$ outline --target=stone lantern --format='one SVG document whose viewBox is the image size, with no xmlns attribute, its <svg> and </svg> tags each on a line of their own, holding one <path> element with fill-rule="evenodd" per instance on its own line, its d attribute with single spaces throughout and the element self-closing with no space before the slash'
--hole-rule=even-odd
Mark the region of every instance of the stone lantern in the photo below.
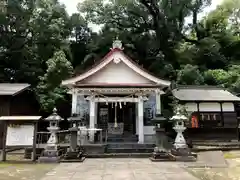
<svg viewBox="0 0 240 180">
<path fill-rule="evenodd" d="M 174 122 L 174 126 L 173 128 L 177 133 L 177 135 L 175 139 L 174 146 L 177 149 L 182 148 L 186 148 L 187 146 L 186 141 L 183 135 L 183 131 L 184 132 L 186 128 L 184 123 L 188 118 L 184 115 L 180 114 L 180 110 L 178 108 L 176 114 L 170 119 Z"/>
<path fill-rule="evenodd" d="M 185 161 L 195 161 L 196 159 L 195 157 L 188 146 L 184 137 L 183 133 L 186 129 L 185 125 L 185 121 L 189 119 L 184 115 L 180 113 L 180 109 L 178 108 L 175 115 L 170 119 L 170 120 L 174 122 L 174 126 L 173 128 L 177 133 L 173 146 L 174 146 L 171 151 L 171 153 L 175 158 L 176 160 Z"/>
<path fill-rule="evenodd" d="M 64 157 L 65 160 L 76 160 L 80 162 L 82 162 L 85 158 L 83 157 L 83 153 L 78 145 L 78 132 L 79 130 L 78 125 L 79 127 L 81 117 L 76 115 L 71 116 L 73 117 L 68 118 L 68 120 L 70 123 L 70 129 L 69 127 L 70 135 L 70 147 L 67 151 L 67 152 Z"/>
<path fill-rule="evenodd" d="M 80 117 L 73 115 L 72 117 L 68 118 L 68 120 L 70 123 L 70 129 L 69 127 L 70 135 L 70 150 L 72 151 L 76 151 L 77 145 L 77 141 L 78 125 L 79 120 L 80 122 Z"/>
<path fill-rule="evenodd" d="M 53 112 L 49 117 L 45 118 L 45 121 L 49 121 L 49 126 L 47 129 L 49 130 L 50 134 L 50 136 L 47 142 L 47 144 L 42 155 L 39 159 L 40 162 L 59 162 L 60 158 L 59 157 L 59 149 L 57 132 L 58 132 L 60 128 L 59 127 L 59 122 L 63 120 L 64 119 L 57 114 L 57 109 L 55 108 L 54 107 Z"/>
</svg>

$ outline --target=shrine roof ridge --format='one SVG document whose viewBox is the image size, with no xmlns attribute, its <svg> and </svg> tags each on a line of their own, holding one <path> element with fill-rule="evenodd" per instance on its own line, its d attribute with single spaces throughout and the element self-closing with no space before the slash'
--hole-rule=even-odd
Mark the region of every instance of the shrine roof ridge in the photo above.
<svg viewBox="0 0 240 180">
<path fill-rule="evenodd" d="M 210 90 L 226 90 L 226 88 L 220 86 L 206 85 L 175 85 L 177 86 L 172 89 L 172 90 L 187 89 L 194 89 L 205 90 L 203 89 Z"/>
</svg>

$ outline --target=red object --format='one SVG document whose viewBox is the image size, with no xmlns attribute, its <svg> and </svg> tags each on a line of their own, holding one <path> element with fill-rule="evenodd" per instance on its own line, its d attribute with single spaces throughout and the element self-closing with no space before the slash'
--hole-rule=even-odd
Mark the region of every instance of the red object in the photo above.
<svg viewBox="0 0 240 180">
<path fill-rule="evenodd" d="M 196 116 L 192 116 L 191 120 L 192 126 L 192 128 L 198 128 L 198 120 Z"/>
</svg>

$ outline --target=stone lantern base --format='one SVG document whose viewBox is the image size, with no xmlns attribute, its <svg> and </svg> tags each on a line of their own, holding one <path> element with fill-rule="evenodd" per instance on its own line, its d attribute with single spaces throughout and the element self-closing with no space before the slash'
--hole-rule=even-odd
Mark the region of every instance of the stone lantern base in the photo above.
<svg viewBox="0 0 240 180">
<path fill-rule="evenodd" d="M 172 155 L 164 149 L 159 149 L 157 146 L 156 148 L 155 146 L 154 151 L 151 156 L 150 159 L 150 160 L 154 162 L 169 161 L 174 161 L 174 159 Z"/>
<path fill-rule="evenodd" d="M 41 156 L 39 157 L 38 162 L 41 163 L 59 163 L 61 158 L 60 149 L 59 147 L 54 145 L 52 146 L 51 147 L 50 145 L 46 147 L 43 152 Z"/>
<path fill-rule="evenodd" d="M 191 149 L 187 147 L 183 148 L 177 148 L 173 147 L 175 148 L 171 149 L 171 154 L 173 158 L 177 161 L 182 161 L 186 162 L 191 161 L 196 161 L 197 157 L 197 155 L 191 152 Z"/>
<path fill-rule="evenodd" d="M 69 149 L 68 150 L 64 156 L 64 159 L 60 161 L 63 162 L 83 162 L 85 159 L 85 157 L 83 153 L 83 150 L 82 150 L 78 147 L 73 151 Z"/>
<path fill-rule="evenodd" d="M 82 162 L 86 159 L 85 158 L 83 154 L 83 150 L 81 150 L 80 146 L 77 145 L 77 138 L 78 128 L 76 127 L 71 127 L 73 128 L 69 128 L 69 129 L 71 133 L 70 143 L 70 147 L 67 150 L 66 154 L 64 156 L 64 160 L 62 161 L 71 162 Z"/>
</svg>

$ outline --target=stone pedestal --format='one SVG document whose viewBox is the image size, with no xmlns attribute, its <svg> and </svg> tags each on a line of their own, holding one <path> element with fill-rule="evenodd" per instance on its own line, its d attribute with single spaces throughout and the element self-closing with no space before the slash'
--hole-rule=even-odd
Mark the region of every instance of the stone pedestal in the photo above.
<svg viewBox="0 0 240 180">
<path fill-rule="evenodd" d="M 81 146 L 87 144 L 89 144 L 88 137 L 88 128 L 87 130 L 86 126 L 79 126 L 78 137 L 78 141 L 80 145 Z"/>
<path fill-rule="evenodd" d="M 71 161 L 76 162 L 83 162 L 85 158 L 83 157 L 83 153 L 78 145 L 78 134 L 79 130 L 78 125 L 80 121 L 80 117 L 74 116 L 72 117 L 71 117 L 67 120 L 71 123 L 71 127 L 69 128 L 70 134 L 70 146 L 67 150 L 66 154 L 64 156 L 64 160 L 62 161 L 66 161 L 71 162 Z"/>
<path fill-rule="evenodd" d="M 72 151 L 76 151 L 77 147 L 77 136 L 78 128 L 76 127 L 71 127 L 73 128 L 69 128 L 70 134 L 70 150 Z"/>
<path fill-rule="evenodd" d="M 165 133 L 164 123 L 165 119 L 164 117 L 158 116 L 153 120 L 153 121 L 155 125 L 156 139 L 156 147 L 154 148 L 154 152 L 152 154 L 150 158 L 153 161 L 167 161 L 172 160 L 170 155 L 167 149 L 168 142 L 167 137 Z"/>
<path fill-rule="evenodd" d="M 56 127 L 49 127 L 48 129 L 51 133 L 49 140 L 48 139 L 47 145 L 44 150 L 42 154 L 39 158 L 38 160 L 41 164 L 41 162 L 54 163 L 58 163 L 60 160 L 59 148 L 58 143 L 56 132 L 60 129 Z"/>
<path fill-rule="evenodd" d="M 78 128 L 79 127 L 71 127 L 73 128 L 69 128 L 69 129 L 71 133 L 70 143 L 70 147 L 67 151 L 67 152 L 64 157 L 64 160 L 73 161 L 83 162 L 85 158 L 83 157 L 83 153 L 80 148 L 77 144 Z"/>
</svg>

